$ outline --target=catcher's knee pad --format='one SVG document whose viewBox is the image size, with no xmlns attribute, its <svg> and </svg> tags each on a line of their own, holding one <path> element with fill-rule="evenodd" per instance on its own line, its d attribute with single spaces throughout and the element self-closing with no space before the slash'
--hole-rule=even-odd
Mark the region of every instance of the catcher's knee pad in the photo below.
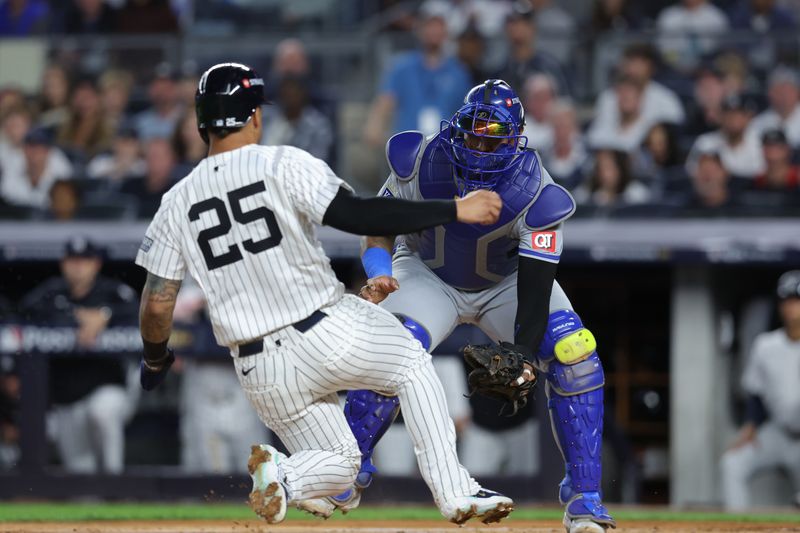
<svg viewBox="0 0 800 533">
<path fill-rule="evenodd" d="M 398 415 L 400 407 L 398 398 L 393 396 L 387 396 L 368 390 L 348 391 L 344 411 L 348 424 L 356 439 L 361 455 L 361 465 L 357 483 L 362 486 L 367 486 L 376 470 L 370 461 L 376 444 L 385 433 Z"/>
<path fill-rule="evenodd" d="M 566 365 L 576 364 L 586 359 L 595 352 L 597 346 L 596 341 L 592 333 L 584 327 L 579 316 L 573 310 L 559 310 L 550 314 L 544 336 L 539 349 L 539 359 L 545 362 L 554 359 Z"/>
<path fill-rule="evenodd" d="M 422 345 L 426 351 L 430 351 L 431 344 L 432 342 L 430 333 L 421 324 L 407 316 L 402 314 L 395 314 L 395 315 L 401 323 Z"/>
</svg>

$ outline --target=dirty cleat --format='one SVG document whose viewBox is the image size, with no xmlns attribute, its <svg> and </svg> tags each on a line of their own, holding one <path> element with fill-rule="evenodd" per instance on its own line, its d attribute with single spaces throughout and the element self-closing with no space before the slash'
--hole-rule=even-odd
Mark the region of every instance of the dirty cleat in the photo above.
<svg viewBox="0 0 800 533">
<path fill-rule="evenodd" d="M 599 493 L 595 492 L 582 493 L 574 494 L 567 504 L 563 521 L 566 533 L 603 533 L 609 528 L 616 528 L 616 523 L 604 506 L 601 501 Z"/>
<path fill-rule="evenodd" d="M 514 505 L 511 499 L 496 492 L 481 488 L 475 495 L 457 498 L 453 503 L 446 506 L 441 512 L 448 520 L 456 524 L 460 525 L 473 518 L 478 519 L 487 524 L 499 521 L 506 517 L 513 511 Z"/>
<path fill-rule="evenodd" d="M 252 446 L 248 464 L 248 470 L 253 481 L 253 488 L 249 496 L 249 505 L 256 514 L 272 524 L 279 523 L 284 520 L 287 508 L 287 493 L 279 467 L 280 453 L 270 445 L 263 444 Z"/>
</svg>

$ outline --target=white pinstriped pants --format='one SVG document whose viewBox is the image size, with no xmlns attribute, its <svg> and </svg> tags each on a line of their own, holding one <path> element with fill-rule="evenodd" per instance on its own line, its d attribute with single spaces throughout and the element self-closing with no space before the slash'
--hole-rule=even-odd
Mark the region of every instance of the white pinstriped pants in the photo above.
<svg viewBox="0 0 800 533">
<path fill-rule="evenodd" d="M 439 507 L 454 498 L 474 494 L 480 487 L 459 462 L 456 453 L 454 425 L 448 414 L 443 388 L 434 370 L 430 356 L 392 314 L 352 295 L 347 295 L 322 311 L 329 315 L 304 334 L 289 326 L 266 337 L 264 351 L 254 356 L 240 358 L 233 354 L 237 375 L 245 392 L 264 423 L 276 433 L 292 454 L 282 463 L 292 501 L 337 494 L 351 487 L 360 466 L 360 452 L 338 401 L 337 390 L 368 389 L 397 395 L 413 442 L 419 468 Z"/>
</svg>

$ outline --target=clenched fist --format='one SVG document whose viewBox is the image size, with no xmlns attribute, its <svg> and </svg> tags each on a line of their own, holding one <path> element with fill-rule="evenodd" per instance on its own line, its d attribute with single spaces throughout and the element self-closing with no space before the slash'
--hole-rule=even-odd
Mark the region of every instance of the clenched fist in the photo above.
<svg viewBox="0 0 800 533">
<path fill-rule="evenodd" d="M 483 190 L 476 190 L 466 195 L 465 197 L 456 199 L 457 217 L 459 222 L 471 224 L 491 225 L 497 222 L 502 208 L 502 201 L 499 195 L 493 191 Z"/>
<path fill-rule="evenodd" d="M 394 278 L 390 276 L 382 275 L 367 280 L 367 284 L 360 289 L 359 296 L 368 301 L 376 304 L 381 302 L 391 293 L 399 288 L 399 282 Z"/>
</svg>

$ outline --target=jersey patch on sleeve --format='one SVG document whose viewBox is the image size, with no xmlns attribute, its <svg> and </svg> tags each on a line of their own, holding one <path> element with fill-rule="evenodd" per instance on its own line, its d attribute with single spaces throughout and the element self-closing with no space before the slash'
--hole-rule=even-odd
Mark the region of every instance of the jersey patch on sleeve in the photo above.
<svg viewBox="0 0 800 533">
<path fill-rule="evenodd" d="M 154 241 L 150 238 L 146 236 L 143 239 L 141 246 L 140 244 L 140 249 L 145 253 L 149 252 Z"/>
<path fill-rule="evenodd" d="M 531 233 L 531 247 L 533 251 L 537 251 L 545 253 L 555 253 L 557 249 L 557 235 L 555 231 L 539 231 Z"/>
<path fill-rule="evenodd" d="M 395 196 L 389 188 L 385 188 L 381 195 L 381 196 L 386 197 L 393 197 Z"/>
</svg>

